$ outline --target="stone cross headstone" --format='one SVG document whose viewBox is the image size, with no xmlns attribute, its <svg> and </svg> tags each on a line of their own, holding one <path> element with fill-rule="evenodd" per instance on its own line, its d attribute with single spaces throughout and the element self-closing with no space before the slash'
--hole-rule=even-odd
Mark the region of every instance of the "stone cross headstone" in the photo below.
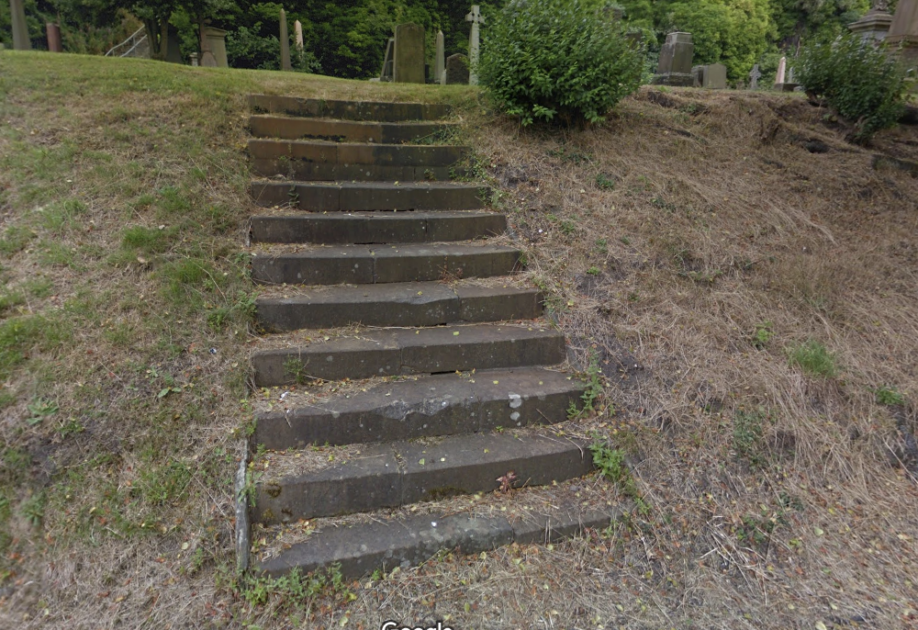
<svg viewBox="0 0 918 630">
<path fill-rule="evenodd" d="M 692 59 L 694 46 L 691 33 L 674 32 L 667 35 L 665 43 L 661 48 L 657 72 L 653 79 L 654 84 L 691 87 L 694 83 L 694 77 L 692 73 Z"/>
<path fill-rule="evenodd" d="M 404 83 L 425 83 L 425 39 L 423 26 L 412 23 L 396 25 L 393 59 L 393 81 Z"/>
<path fill-rule="evenodd" d="M 281 70 L 284 71 L 288 71 L 292 70 L 292 66 L 290 57 L 289 42 L 288 25 L 285 11 L 282 7 L 280 10 L 280 40 Z"/>
<path fill-rule="evenodd" d="M 298 51 L 302 52 L 304 48 L 304 40 L 302 26 L 301 22 L 298 20 L 294 22 L 295 32 L 295 45 Z"/>
<path fill-rule="evenodd" d="M 465 17 L 466 21 L 471 22 L 471 30 L 469 44 L 469 65 L 470 69 L 469 80 L 469 85 L 478 85 L 478 73 L 477 73 L 480 51 L 480 40 L 479 25 L 484 23 L 485 21 L 481 14 L 479 5 L 472 5 L 471 12 Z"/>
<path fill-rule="evenodd" d="M 436 50 L 435 67 L 433 79 L 434 83 L 445 83 L 445 78 L 444 74 L 445 70 L 445 50 L 444 35 L 442 31 L 438 31 L 436 38 Z"/>
<path fill-rule="evenodd" d="M 749 88 L 752 90 L 758 89 L 758 81 L 762 75 L 758 64 L 755 64 L 752 69 L 749 75 L 750 79 L 750 84 Z"/>
<path fill-rule="evenodd" d="M 469 71 L 468 58 L 462 54 L 454 54 L 446 59 L 445 80 L 445 84 L 469 84 Z"/>
<path fill-rule="evenodd" d="M 384 57 L 383 67 L 379 79 L 381 81 L 393 81 L 393 55 L 395 39 L 393 38 L 389 38 L 387 44 L 386 51 Z"/>
<path fill-rule="evenodd" d="M 61 33 L 60 28 L 58 24 L 48 22 L 50 23 L 46 23 L 46 32 L 49 52 L 63 52 L 62 48 Z"/>
<path fill-rule="evenodd" d="M 23 0 L 10 0 L 11 15 L 13 42 L 13 50 L 30 50 L 31 46 L 24 8 Z"/>
<path fill-rule="evenodd" d="M 786 61 L 786 57 L 781 57 L 778 65 L 775 82 L 776 85 L 785 83 Z"/>
</svg>

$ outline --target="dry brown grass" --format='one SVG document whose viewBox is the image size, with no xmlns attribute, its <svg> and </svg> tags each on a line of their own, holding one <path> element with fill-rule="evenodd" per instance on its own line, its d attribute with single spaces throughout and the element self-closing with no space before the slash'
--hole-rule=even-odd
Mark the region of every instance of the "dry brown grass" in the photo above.
<svg viewBox="0 0 918 630">
<path fill-rule="evenodd" d="M 582 369 L 596 351 L 616 413 L 587 423 L 626 450 L 647 510 L 636 510 L 610 531 L 550 547 L 513 546 L 473 557 L 445 553 L 421 567 L 320 592 L 295 602 L 281 589 L 254 606 L 233 574 L 231 481 L 242 428 L 256 403 L 244 400 L 247 353 L 245 318 L 232 315 L 224 328 L 208 328 L 207 312 L 231 304 L 243 281 L 233 255 L 245 242 L 244 89 L 316 95 L 418 98 L 411 90 L 256 73 L 160 76 L 142 64 L 124 64 L 109 81 L 88 60 L 10 55 L 0 59 L 3 129 L 0 135 L 2 228 L 26 223 L 36 234 L 24 248 L 2 259 L 4 283 L 25 296 L 0 319 L 43 317 L 68 335 L 59 341 L 44 328 L 0 391 L 13 397 L 0 410 L 4 447 L 0 484 L 12 508 L 4 526 L 12 536 L 0 566 L 0 627 L 336 627 L 375 628 L 385 618 L 417 623 L 442 618 L 456 628 L 682 628 L 916 627 L 918 487 L 906 471 L 909 454 L 902 431 L 916 431 L 916 205 L 918 182 L 903 172 L 871 170 L 874 151 L 916 160 L 914 129 L 882 133 L 871 151 L 844 144 L 845 130 L 825 126 L 820 113 L 795 96 L 646 89 L 626 101 L 607 126 L 582 132 L 522 132 L 512 123 L 464 110 L 470 137 L 530 262 L 527 276 L 550 293 L 550 316 L 571 338 L 571 363 Z M 784 349 L 813 338 L 836 354 L 841 371 L 836 378 L 810 376 L 789 364 Z M 160 226 L 182 226 L 165 251 L 117 257 L 125 225 Z M 192 210 L 195 226 L 141 197 L 171 184 L 197 204 L 225 208 L 224 222 Z M 169 298 L 166 269 L 189 256 L 230 277 L 210 289 L 205 276 L 185 286 L 180 299 Z M 33 212 L 56 198 L 81 198 L 88 208 L 75 223 L 56 227 Z M 35 397 L 53 398 L 63 410 L 32 427 L 26 423 Z M 594 477 L 579 489 L 585 500 L 606 501 L 614 487 Z M 908 401 L 902 408 L 876 404 L 873 388 L 894 386 Z M 39 528 L 30 524 L 24 507 L 42 491 L 47 505 Z M 119 87 L 131 75 L 158 85 L 156 94 Z M 774 335 L 760 350 L 751 341 L 765 321 Z M 815 137 L 831 147 L 826 154 L 810 154 L 802 145 Z M 51 290 L 24 287 L 36 272 L 47 277 Z M 159 397 L 167 372 L 180 392 Z M 204 171 L 201 180 L 188 175 L 189 161 Z M 169 480 L 170 465 L 192 471 Z M 68 420 L 79 421 L 83 432 L 65 432 Z M 56 238 L 76 254 L 50 248 Z"/>
</svg>

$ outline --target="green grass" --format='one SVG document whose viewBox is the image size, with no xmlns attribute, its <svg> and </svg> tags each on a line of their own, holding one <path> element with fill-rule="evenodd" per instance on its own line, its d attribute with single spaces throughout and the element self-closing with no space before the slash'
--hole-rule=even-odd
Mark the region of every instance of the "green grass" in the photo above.
<svg viewBox="0 0 918 630">
<path fill-rule="evenodd" d="M 807 375 L 828 378 L 835 377 L 839 372 L 836 357 L 821 342 L 810 340 L 801 344 L 788 347 L 786 351 L 790 363 L 800 367 Z"/>
</svg>

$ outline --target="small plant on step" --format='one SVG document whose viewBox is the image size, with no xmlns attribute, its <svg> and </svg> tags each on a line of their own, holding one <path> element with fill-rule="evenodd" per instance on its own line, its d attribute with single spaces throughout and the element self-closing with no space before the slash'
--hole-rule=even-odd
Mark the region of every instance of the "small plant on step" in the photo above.
<svg viewBox="0 0 918 630">
<path fill-rule="evenodd" d="M 586 386 L 584 391 L 581 395 L 582 407 L 578 409 L 578 405 L 572 401 L 568 409 L 568 415 L 569 419 L 576 419 L 597 411 L 598 407 L 597 401 L 601 400 L 604 392 L 601 369 L 599 365 L 598 356 L 595 350 L 590 350 L 589 361 L 585 374 Z"/>
<path fill-rule="evenodd" d="M 639 512 L 645 516 L 649 511 L 649 506 L 641 495 L 636 483 L 626 462 L 626 452 L 622 449 L 613 447 L 598 435 L 594 435 L 590 448 L 594 465 L 605 478 L 617 484 L 625 496 L 635 501 Z"/>
<path fill-rule="evenodd" d="M 283 366 L 285 375 L 294 380 L 295 383 L 301 385 L 306 383 L 308 379 L 308 376 L 305 371 L 302 361 L 295 357 L 290 356 L 285 359 Z"/>
</svg>

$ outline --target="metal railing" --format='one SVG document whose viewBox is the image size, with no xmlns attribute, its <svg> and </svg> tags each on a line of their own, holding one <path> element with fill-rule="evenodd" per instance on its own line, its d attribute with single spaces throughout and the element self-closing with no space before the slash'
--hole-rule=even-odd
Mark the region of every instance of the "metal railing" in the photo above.
<svg viewBox="0 0 918 630">
<path fill-rule="evenodd" d="M 128 57 L 142 44 L 146 41 L 147 37 L 145 31 L 145 27 L 142 27 L 123 42 L 113 47 L 105 53 L 105 56 L 111 56 Z"/>
</svg>

